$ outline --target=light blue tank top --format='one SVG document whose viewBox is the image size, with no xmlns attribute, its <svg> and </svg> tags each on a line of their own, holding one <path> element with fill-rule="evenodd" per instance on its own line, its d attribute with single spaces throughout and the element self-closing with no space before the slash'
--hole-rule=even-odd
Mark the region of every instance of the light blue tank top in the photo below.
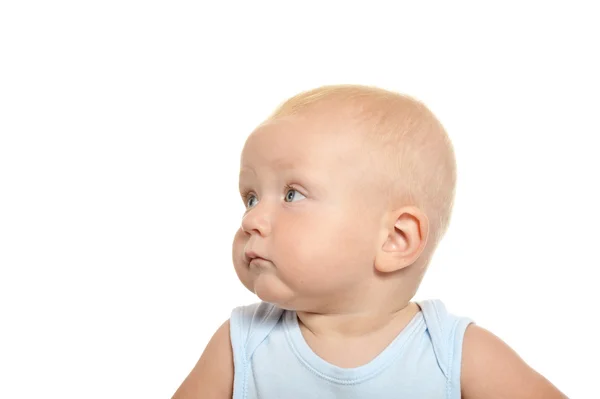
<svg viewBox="0 0 600 399">
<path fill-rule="evenodd" d="M 327 362 L 314 353 L 303 338 L 295 312 L 283 310 L 267 303 L 259 303 L 234 309 L 230 321 L 231 340 L 234 359 L 234 390 L 233 399 L 260 399 L 353 398 L 454 399 L 461 399 L 460 378 L 463 335 L 471 320 L 450 315 L 440 300 L 418 302 L 421 310 L 382 353 L 365 365 L 354 368 L 341 368 Z"/>
</svg>

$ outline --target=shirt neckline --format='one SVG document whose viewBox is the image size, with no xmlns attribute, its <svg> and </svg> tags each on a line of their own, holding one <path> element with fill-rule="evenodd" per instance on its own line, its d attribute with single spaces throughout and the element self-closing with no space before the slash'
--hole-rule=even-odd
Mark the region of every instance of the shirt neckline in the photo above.
<svg viewBox="0 0 600 399">
<path fill-rule="evenodd" d="M 332 364 L 323 359 L 314 352 L 307 343 L 301 332 L 296 311 L 285 310 L 283 317 L 283 322 L 287 340 L 291 349 L 302 364 L 312 372 L 320 377 L 335 383 L 347 385 L 356 384 L 368 380 L 381 372 L 394 362 L 401 354 L 405 345 L 416 332 L 425 324 L 423 315 L 421 310 L 416 314 L 405 327 L 383 351 L 368 363 L 354 368 L 343 368 Z"/>
</svg>

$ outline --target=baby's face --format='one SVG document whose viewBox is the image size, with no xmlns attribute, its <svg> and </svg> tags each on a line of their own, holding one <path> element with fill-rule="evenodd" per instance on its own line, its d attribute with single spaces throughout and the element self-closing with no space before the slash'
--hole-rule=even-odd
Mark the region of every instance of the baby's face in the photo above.
<svg viewBox="0 0 600 399">
<path fill-rule="evenodd" d="M 242 153 L 239 185 L 246 208 L 240 229 L 236 233 L 233 245 L 233 259 L 236 271 L 243 284 L 261 299 L 288 309 L 308 309 L 350 295 L 373 276 L 373 262 L 380 240 L 383 210 L 380 197 L 373 192 L 369 174 L 369 163 L 364 138 L 350 127 L 336 124 L 323 118 L 307 118 L 295 116 L 276 120 L 262 125 L 249 136 Z"/>
</svg>

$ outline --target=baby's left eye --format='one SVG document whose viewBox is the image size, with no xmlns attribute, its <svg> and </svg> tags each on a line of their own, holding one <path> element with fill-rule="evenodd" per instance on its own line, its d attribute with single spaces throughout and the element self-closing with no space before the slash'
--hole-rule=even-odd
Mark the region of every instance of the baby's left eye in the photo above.
<svg viewBox="0 0 600 399">
<path fill-rule="evenodd" d="M 306 197 L 298 191 L 294 189 L 289 189 L 286 193 L 285 197 L 285 201 L 287 202 L 291 202 L 295 201 L 300 200 Z M 301 198 L 298 198 L 298 196 L 301 196 Z"/>
</svg>

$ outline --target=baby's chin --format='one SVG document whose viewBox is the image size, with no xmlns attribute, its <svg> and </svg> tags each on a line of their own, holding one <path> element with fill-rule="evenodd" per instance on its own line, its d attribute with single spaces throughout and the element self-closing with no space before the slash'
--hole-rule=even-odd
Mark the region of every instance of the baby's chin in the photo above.
<svg viewBox="0 0 600 399">
<path fill-rule="evenodd" d="M 267 273 L 260 273 L 252 277 L 252 281 L 246 287 L 251 291 L 262 301 L 270 303 L 284 309 L 293 310 L 293 303 L 296 296 L 292 290 L 273 273 Z"/>
</svg>

